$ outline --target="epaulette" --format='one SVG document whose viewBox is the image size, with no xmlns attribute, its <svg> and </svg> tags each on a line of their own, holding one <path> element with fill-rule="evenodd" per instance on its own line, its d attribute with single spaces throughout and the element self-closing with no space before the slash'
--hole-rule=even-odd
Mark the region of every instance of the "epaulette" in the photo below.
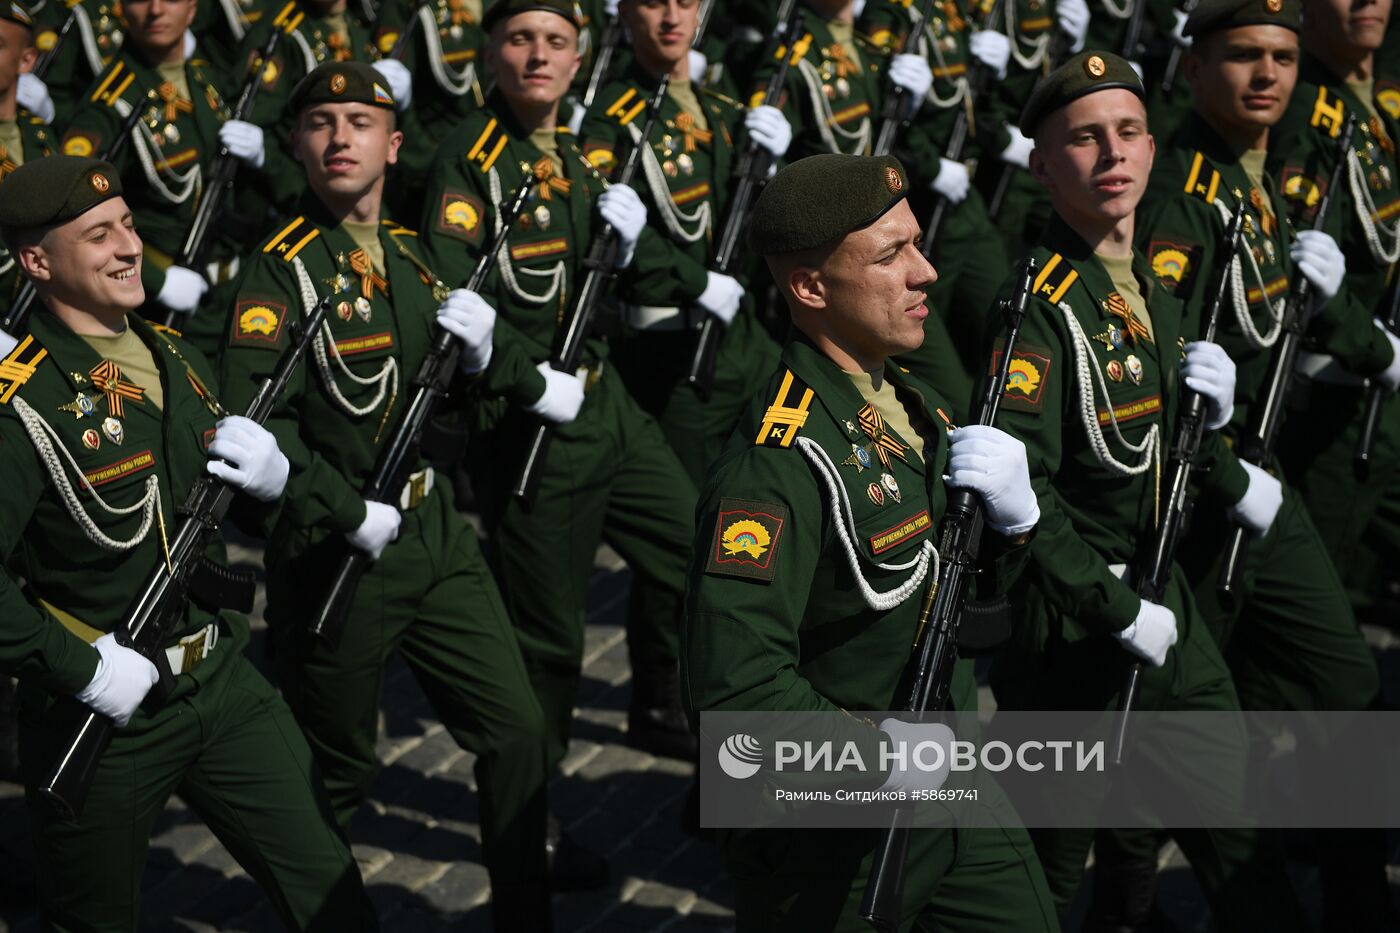
<svg viewBox="0 0 1400 933">
<path fill-rule="evenodd" d="M 297 29 L 305 17 L 305 13 L 300 8 L 296 0 L 291 0 L 281 8 L 272 21 L 275 27 L 279 27 L 288 34 Z"/>
<path fill-rule="evenodd" d="M 1213 204 L 1221 182 L 1221 175 L 1219 171 L 1207 165 L 1203 154 L 1198 151 L 1194 153 L 1191 168 L 1184 186 L 1185 193 L 1202 197 L 1209 204 Z"/>
<path fill-rule="evenodd" d="M 1319 85 L 1317 98 L 1310 119 L 1310 126 L 1322 129 L 1332 138 L 1336 138 L 1339 134 L 1344 123 L 1345 113 L 1345 102 L 1339 97 L 1329 98 L 1325 87 Z"/>
<path fill-rule="evenodd" d="M 263 248 L 263 253 L 279 255 L 284 261 L 290 262 L 309 243 L 320 234 L 320 229 L 300 215 L 275 235 Z"/>
<path fill-rule="evenodd" d="M 634 87 L 628 87 L 603 110 L 604 115 L 614 120 L 621 126 L 626 126 L 646 111 L 649 98 Z"/>
<path fill-rule="evenodd" d="M 116 101 L 120 100 L 125 92 L 135 80 L 136 75 L 132 70 L 126 67 L 122 61 L 115 60 L 90 97 L 90 101 L 95 102 L 105 99 L 105 103 L 109 106 L 115 106 Z"/>
<path fill-rule="evenodd" d="M 488 173 L 508 142 L 508 136 L 495 117 L 491 117 L 481 133 L 468 151 L 466 157 L 468 161 L 477 163 L 482 174 Z"/>
<path fill-rule="evenodd" d="M 149 326 L 156 332 L 160 334 L 173 336 L 177 338 L 183 338 L 182 332 L 174 328 L 159 322 L 153 321 L 148 321 Z"/>
<path fill-rule="evenodd" d="M 19 388 L 32 378 L 43 359 L 48 355 L 48 351 L 31 335 L 26 335 L 0 363 L 0 404 L 8 404 Z"/>
<path fill-rule="evenodd" d="M 1079 276 L 1071 264 L 1065 261 L 1060 253 L 1053 253 L 1035 279 L 1033 293 L 1044 298 L 1053 304 L 1057 305 Z"/>
<path fill-rule="evenodd" d="M 389 235 L 394 236 L 405 236 L 418 237 L 418 232 L 391 220 L 382 220 L 381 224 Z"/>
<path fill-rule="evenodd" d="M 811 403 L 815 392 L 801 380 L 790 369 L 785 371 L 781 384 L 773 401 L 767 408 L 762 425 L 755 440 L 755 446 L 789 447 L 807 420 Z"/>
</svg>

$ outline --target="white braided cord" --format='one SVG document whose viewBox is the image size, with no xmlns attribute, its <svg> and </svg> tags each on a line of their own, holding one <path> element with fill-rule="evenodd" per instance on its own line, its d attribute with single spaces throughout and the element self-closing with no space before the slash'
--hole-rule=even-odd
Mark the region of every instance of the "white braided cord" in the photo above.
<svg viewBox="0 0 1400 933">
<path fill-rule="evenodd" d="M 1388 229 L 1377 217 L 1377 210 L 1368 188 L 1359 158 L 1353 148 L 1348 147 L 1347 157 L 1348 165 L 1348 180 L 1353 199 L 1353 204 L 1370 251 L 1375 260 L 1384 265 L 1390 265 L 1400 259 L 1400 218 Z M 1382 231 L 1390 241 L 1388 248 L 1382 241 Z"/>
<path fill-rule="evenodd" d="M 1017 21 L 1015 4 L 1008 2 L 1003 4 L 1006 34 L 1011 40 L 1011 48 L 1012 56 L 1019 66 L 1026 70 L 1039 69 L 1045 58 L 1053 29 L 1046 31 L 1034 39 L 1028 39 L 1021 35 Z M 1034 50 L 1028 55 L 1023 55 L 1020 50 L 1023 43 Z"/>
<path fill-rule="evenodd" d="M 502 237 L 498 248 L 497 267 L 508 290 L 516 297 L 523 301 L 540 304 L 547 304 L 558 294 L 564 283 L 566 275 L 565 260 L 560 260 L 551 270 L 516 269 L 510 259 L 507 238 Z M 498 234 L 504 226 L 500 207 L 503 193 L 499 175 L 494 166 L 488 172 L 494 229 Z M 552 280 L 544 294 L 532 294 L 523 288 L 517 275 L 525 275 Z"/>
<path fill-rule="evenodd" d="M 101 53 L 97 46 L 95 33 L 90 19 L 85 9 L 79 4 L 72 9 L 74 14 L 85 56 L 89 66 L 94 75 L 101 75 L 104 70 L 104 66 Z"/>
<path fill-rule="evenodd" d="M 461 71 L 454 71 L 446 62 L 436 19 L 431 9 L 426 5 L 419 8 L 418 15 L 425 38 L 430 70 L 439 86 L 452 96 L 460 97 L 466 94 L 476 82 L 475 61 L 468 61 Z"/>
<path fill-rule="evenodd" d="M 1134 476 L 1142 474 L 1155 463 L 1160 450 L 1160 422 L 1154 423 L 1138 445 L 1128 443 L 1121 433 L 1103 375 L 1090 361 L 1093 356 L 1093 348 L 1077 319 L 1066 304 L 1059 307 L 1071 332 L 1071 343 L 1074 351 L 1080 412 L 1087 439 L 1099 463 L 1111 472 L 1121 476 Z M 1138 456 L 1136 464 L 1127 464 L 1118 460 L 1109 449 L 1103 430 L 1099 425 L 1094 390 L 1096 382 L 1104 398 L 1113 432 L 1120 445 Z"/>
<path fill-rule="evenodd" d="M 220 6 L 232 33 L 240 41 L 245 37 L 247 32 L 248 22 L 237 0 L 219 0 Z"/>
<path fill-rule="evenodd" d="M 317 58 L 308 41 L 302 34 L 300 28 L 293 30 L 290 34 L 291 36 L 303 52 L 305 64 L 305 69 L 307 73 L 313 71 L 319 64 Z"/>
<path fill-rule="evenodd" d="M 926 95 L 926 101 L 938 109 L 948 109 L 961 103 L 969 92 L 968 78 L 964 75 L 951 80 L 954 88 L 952 95 L 946 98 L 938 95 L 935 89 L 938 84 L 938 78 L 933 81 Z M 921 28 L 917 26 L 922 53 L 926 59 L 931 56 L 937 63 L 939 68 L 946 68 L 946 62 L 929 25 L 925 24 Z"/>
<path fill-rule="evenodd" d="M 158 151 L 154 137 L 144 120 L 137 120 L 132 132 L 133 147 L 149 184 L 173 205 L 184 204 L 198 188 L 202 177 L 200 166 L 197 160 L 184 175 L 168 166 L 163 172 L 155 166 L 152 152 Z M 123 118 L 129 116 L 133 108 L 127 101 L 118 99 L 114 107 Z M 162 174 L 168 175 L 177 186 L 182 186 L 178 192 L 165 183 Z"/>
<path fill-rule="evenodd" d="M 1254 349 L 1267 349 L 1273 347 L 1281 333 L 1286 303 L 1286 297 L 1275 301 L 1269 300 L 1262 273 L 1251 250 L 1241 238 L 1240 248 L 1231 256 L 1228 271 L 1228 283 L 1236 318 L 1246 342 Z M 1270 320 L 1267 333 L 1260 333 L 1253 321 L 1243 280 L 1241 253 L 1246 257 Z M 1224 202 L 1223 198 L 1216 198 L 1214 203 L 1227 229 L 1234 213 Z"/>
<path fill-rule="evenodd" d="M 352 417 L 363 417 L 377 410 L 388 395 L 396 397 L 398 389 L 398 359 L 391 355 L 384 362 L 377 373 L 371 376 L 358 376 L 344 363 L 333 338 L 328 318 L 325 318 L 313 344 L 313 353 L 324 385 L 338 407 Z M 378 385 L 378 391 L 365 406 L 355 406 L 340 390 L 336 373 L 331 370 L 330 361 L 334 361 L 339 372 L 354 383 L 363 386 Z M 311 278 L 300 258 L 296 256 L 293 260 L 305 317 L 309 319 L 318 300 Z"/>
<path fill-rule="evenodd" d="M 1124 0 L 1121 6 L 1113 2 L 1113 0 L 1101 0 L 1105 12 L 1112 18 L 1120 20 L 1125 20 L 1131 17 L 1136 0 Z"/>
<path fill-rule="evenodd" d="M 641 129 L 630 123 L 627 127 L 634 145 L 642 147 L 642 164 L 645 177 L 652 190 L 653 199 L 658 206 L 664 224 L 673 237 L 687 243 L 696 243 L 706 235 L 711 228 L 712 208 L 709 199 L 703 200 L 693 214 L 686 214 L 674 201 L 670 193 L 665 174 L 650 145 L 645 144 L 641 138 Z M 685 224 L 693 225 L 693 230 L 687 230 Z"/>
<path fill-rule="evenodd" d="M 814 65 L 804 59 L 797 63 L 798 71 L 805 83 L 821 137 L 828 150 L 833 153 L 862 155 L 868 153 L 873 133 L 871 120 L 868 114 L 863 118 L 857 130 L 848 132 L 834 122 L 834 112 L 825 94 L 820 74 Z M 853 147 L 849 150 L 843 149 L 837 138 L 838 134 L 842 139 L 851 143 Z"/>
</svg>

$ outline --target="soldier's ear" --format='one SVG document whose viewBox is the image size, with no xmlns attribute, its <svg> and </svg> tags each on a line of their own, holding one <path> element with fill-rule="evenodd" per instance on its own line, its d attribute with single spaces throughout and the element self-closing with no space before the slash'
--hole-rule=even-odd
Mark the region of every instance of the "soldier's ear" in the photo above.
<svg viewBox="0 0 1400 933">
<path fill-rule="evenodd" d="M 21 245 L 18 249 L 17 256 L 20 266 L 29 277 L 36 282 L 48 282 L 51 277 L 51 271 L 50 258 L 38 240 Z"/>
<path fill-rule="evenodd" d="M 38 55 L 38 51 L 33 44 L 26 46 L 20 57 L 19 66 L 19 73 L 31 73 L 37 61 Z"/>
<path fill-rule="evenodd" d="M 827 285 L 818 267 L 797 264 L 788 268 L 785 280 L 788 290 L 798 305 L 810 310 L 821 311 L 826 309 L 828 298 Z"/>
</svg>

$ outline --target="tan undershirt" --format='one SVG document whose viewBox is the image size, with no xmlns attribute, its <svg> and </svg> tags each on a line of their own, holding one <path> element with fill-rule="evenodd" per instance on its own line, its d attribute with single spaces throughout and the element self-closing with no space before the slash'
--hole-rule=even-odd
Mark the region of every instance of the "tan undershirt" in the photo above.
<svg viewBox="0 0 1400 933">
<path fill-rule="evenodd" d="M 855 28 L 853 23 L 828 22 L 827 25 L 832 35 L 845 50 L 849 59 L 858 69 L 861 65 L 861 58 L 854 40 Z"/>
<path fill-rule="evenodd" d="M 385 276 L 385 259 L 383 246 L 379 238 L 379 223 L 362 223 L 345 220 L 341 224 L 342 228 L 346 231 L 355 242 L 357 246 L 365 251 L 370 258 L 373 270 L 381 276 Z"/>
<path fill-rule="evenodd" d="M 332 33 L 341 37 L 345 48 L 349 49 L 351 45 L 351 40 L 346 12 L 342 11 L 330 13 L 325 16 L 325 21 Z"/>
<path fill-rule="evenodd" d="M 145 398 L 159 410 L 163 409 L 163 390 L 155 358 L 147 347 L 129 326 L 121 334 L 114 336 L 80 335 L 87 344 L 104 359 L 115 363 L 124 379 L 144 389 Z"/>
<path fill-rule="evenodd" d="M 555 127 L 537 129 L 531 133 L 530 138 L 531 143 L 549 158 L 556 174 L 563 177 L 565 173 L 559 147 Z"/>
<path fill-rule="evenodd" d="M 1 120 L 0 125 L 0 145 L 4 150 L 3 158 L 8 158 L 17 167 L 24 163 L 21 131 L 15 120 Z"/>
<path fill-rule="evenodd" d="M 1240 164 L 1253 185 L 1260 190 L 1261 194 L 1265 193 L 1267 189 L 1264 181 L 1265 175 L 1265 164 L 1268 153 L 1267 149 L 1251 149 L 1245 151 L 1240 157 Z"/>
<path fill-rule="evenodd" d="M 188 101 L 192 100 L 185 71 L 185 63 L 180 63 L 159 65 L 158 69 L 163 81 L 174 85 L 180 98 Z"/>
<path fill-rule="evenodd" d="M 1119 294 L 1123 297 L 1134 314 L 1146 327 L 1149 339 L 1153 339 L 1153 328 L 1141 287 L 1132 270 L 1132 256 L 1115 257 L 1094 253 L 1098 260 L 1103 264 Z"/>
<path fill-rule="evenodd" d="M 1374 99 L 1374 78 L 1366 81 L 1349 81 L 1345 82 L 1348 88 L 1361 102 L 1371 117 L 1379 119 L 1379 115 L 1376 109 Z"/>
<path fill-rule="evenodd" d="M 887 428 L 906 442 L 918 437 L 920 443 L 911 444 L 911 451 L 922 461 L 924 447 L 930 443 L 934 428 L 931 422 L 916 408 L 912 424 L 909 410 L 897 394 L 893 385 L 885 379 L 883 373 L 850 372 L 846 373 L 867 403 L 872 404 L 884 419 Z"/>
<path fill-rule="evenodd" d="M 689 82 L 676 81 L 668 85 L 668 96 L 680 107 L 682 111 L 692 116 L 700 128 L 708 131 L 709 125 L 694 89 L 694 85 Z"/>
</svg>

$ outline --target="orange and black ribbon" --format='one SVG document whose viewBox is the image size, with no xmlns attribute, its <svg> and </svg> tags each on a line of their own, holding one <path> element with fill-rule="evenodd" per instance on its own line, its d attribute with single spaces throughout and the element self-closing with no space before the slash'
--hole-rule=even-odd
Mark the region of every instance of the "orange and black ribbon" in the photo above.
<svg viewBox="0 0 1400 933">
<path fill-rule="evenodd" d="M 10 157 L 7 147 L 0 145 L 0 180 L 1 180 L 17 169 L 17 165 Z"/>
<path fill-rule="evenodd" d="M 1126 300 L 1115 290 L 1103 304 L 1107 313 L 1122 320 L 1130 341 L 1141 339 L 1151 341 L 1150 333 L 1145 323 L 1136 316 Z"/>
<path fill-rule="evenodd" d="M 841 78 L 848 77 L 857 73 L 859 69 L 857 65 L 849 56 L 845 46 L 838 42 L 824 50 L 825 57 L 830 61 L 836 77 Z"/>
<path fill-rule="evenodd" d="M 709 146 L 713 139 L 713 132 L 700 127 L 692 114 L 683 111 L 674 119 L 674 126 L 682 135 L 685 152 L 695 152 L 697 142 Z"/>
<path fill-rule="evenodd" d="M 862 430 L 874 443 L 874 451 L 886 470 L 890 469 L 890 454 L 906 461 L 906 446 L 887 431 L 883 417 L 873 404 L 867 403 L 858 414 L 858 422 Z"/>
<path fill-rule="evenodd" d="M 144 405 L 144 389 L 134 383 L 124 379 L 118 366 L 112 360 L 104 360 L 89 372 L 93 386 L 104 394 L 110 415 L 119 418 L 124 415 L 124 400 L 128 399 Z"/>
<path fill-rule="evenodd" d="M 388 295 L 388 282 L 375 272 L 370 257 L 364 249 L 356 249 L 349 256 L 349 262 L 352 272 L 360 277 L 360 293 L 363 298 L 370 299 L 375 288 L 379 289 L 381 293 Z"/>
<path fill-rule="evenodd" d="M 533 171 L 539 186 L 538 190 L 542 200 L 551 200 L 553 191 L 565 196 L 568 196 L 571 186 L 570 180 L 557 174 L 551 159 L 546 155 L 537 160 L 533 167 Z"/>
<path fill-rule="evenodd" d="M 1261 227 L 1263 234 L 1271 239 L 1276 226 L 1276 219 L 1267 202 L 1256 187 L 1252 187 L 1250 193 L 1250 203 L 1261 219 Z"/>
<path fill-rule="evenodd" d="M 163 115 L 166 123 L 174 123 L 179 113 L 193 113 L 193 107 L 192 102 L 180 97 L 176 85 L 170 82 L 164 82 L 159 87 L 157 93 L 163 104 Z"/>
</svg>

